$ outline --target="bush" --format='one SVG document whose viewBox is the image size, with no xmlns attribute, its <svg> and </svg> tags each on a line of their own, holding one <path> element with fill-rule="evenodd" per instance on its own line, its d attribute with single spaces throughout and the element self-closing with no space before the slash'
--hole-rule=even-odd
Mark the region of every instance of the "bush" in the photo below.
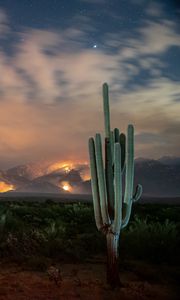
<svg viewBox="0 0 180 300">
<path fill-rule="evenodd" d="M 122 251 L 124 255 L 129 255 L 135 258 L 142 259 L 155 262 L 176 261 L 178 256 L 178 248 L 179 240 L 177 226 L 174 222 L 172 222 L 167 219 L 161 223 L 157 221 L 155 223 L 154 221 L 148 222 L 147 219 L 142 220 L 137 216 L 135 216 L 135 220 L 131 222 L 130 226 L 123 232 L 121 242 Z"/>
<path fill-rule="evenodd" d="M 29 203 L 25 202 L 13 203 L 0 203 L 0 253 L 1 257 L 10 257 L 18 261 L 25 260 L 31 261 L 31 256 L 35 262 L 37 257 L 37 266 L 40 257 L 55 260 L 84 260 L 95 254 L 105 254 L 106 250 L 106 239 L 97 229 L 95 225 L 93 209 L 92 205 L 76 203 L 77 204 L 67 204 L 55 203 L 47 201 L 46 203 Z M 180 242 L 180 223 L 178 218 L 180 215 L 180 207 L 176 206 L 167 206 L 150 204 L 142 205 L 139 204 L 134 207 L 129 226 L 121 232 L 120 239 L 120 257 L 138 259 L 154 262 L 166 262 L 177 263 L 179 255 L 178 249 Z"/>
</svg>

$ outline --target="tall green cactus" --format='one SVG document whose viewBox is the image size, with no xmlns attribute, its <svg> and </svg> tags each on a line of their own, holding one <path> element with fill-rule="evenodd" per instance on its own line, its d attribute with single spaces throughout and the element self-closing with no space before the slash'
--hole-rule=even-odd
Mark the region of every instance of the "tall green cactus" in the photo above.
<svg viewBox="0 0 180 300">
<path fill-rule="evenodd" d="M 91 137 L 89 140 L 89 153 L 90 159 L 91 181 L 93 200 L 95 220 L 97 228 L 106 235 L 107 243 L 107 281 L 112 286 L 116 286 L 120 284 L 118 265 L 118 250 L 120 231 L 127 226 L 131 215 L 132 203 L 138 200 L 142 193 L 142 186 L 138 184 L 135 192 L 133 196 L 134 166 L 134 129 L 132 124 L 128 125 L 127 132 L 127 137 L 116 128 L 111 132 L 110 125 L 109 100 L 108 86 L 106 82 L 103 85 L 103 102 L 104 112 L 105 134 L 105 164 L 103 163 L 103 159 L 101 135 L 97 132 L 95 139 Z M 125 170 L 125 192 L 123 198 L 122 187 L 122 176 Z"/>
</svg>

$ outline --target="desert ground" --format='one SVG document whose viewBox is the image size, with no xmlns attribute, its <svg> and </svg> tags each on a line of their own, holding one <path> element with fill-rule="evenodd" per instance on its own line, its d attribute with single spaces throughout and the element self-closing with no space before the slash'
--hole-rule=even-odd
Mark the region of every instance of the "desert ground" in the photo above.
<svg viewBox="0 0 180 300">
<path fill-rule="evenodd" d="M 59 266 L 54 266 L 46 271 L 42 272 L 33 271 L 16 265 L 1 265 L 0 278 L 0 300 L 11 300 L 15 299 L 22 300 L 69 300 L 73 299 L 92 300 L 111 299 L 115 300 L 119 299 L 124 300 L 146 300 L 151 299 L 158 300 L 162 299 L 167 300 L 173 300 L 178 299 L 178 291 L 175 282 L 175 278 L 172 278 L 170 282 L 168 282 L 168 278 L 160 275 L 156 276 L 159 271 L 158 267 L 136 265 L 136 270 L 130 269 L 130 265 L 125 269 L 122 270 L 120 275 L 121 277 L 122 287 L 114 289 L 111 289 L 106 283 L 104 261 L 100 262 L 94 261 L 94 263 L 76 264 L 63 264 Z M 59 277 L 50 273 L 51 268 L 54 272 L 58 269 L 60 272 Z M 165 266 L 163 271 L 165 272 Z"/>
</svg>

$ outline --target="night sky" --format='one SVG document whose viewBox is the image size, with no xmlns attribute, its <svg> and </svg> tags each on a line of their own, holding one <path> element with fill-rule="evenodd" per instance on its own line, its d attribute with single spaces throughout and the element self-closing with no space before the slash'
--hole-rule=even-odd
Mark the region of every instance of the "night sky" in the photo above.
<svg viewBox="0 0 180 300">
<path fill-rule="evenodd" d="M 180 44 L 180 8 L 177 1 L 115 0 L 28 0 L 0 0 L 0 107 L 1 111 L 0 124 L 0 169 L 24 163 L 46 159 L 82 161 L 88 161 L 88 138 L 96 133 L 103 130 L 103 122 L 101 88 L 103 82 L 108 82 L 110 87 L 112 127 L 117 127 L 124 132 L 129 122 L 135 125 L 135 157 L 157 158 L 167 155 L 180 156 Z"/>
</svg>

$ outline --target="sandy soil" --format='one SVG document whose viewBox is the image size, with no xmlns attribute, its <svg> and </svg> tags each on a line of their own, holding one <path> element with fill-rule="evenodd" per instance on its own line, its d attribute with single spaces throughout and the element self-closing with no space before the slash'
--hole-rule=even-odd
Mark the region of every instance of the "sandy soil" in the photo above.
<svg viewBox="0 0 180 300">
<path fill-rule="evenodd" d="M 0 300 L 66 300 L 76 299 L 89 300 L 99 300 L 103 299 L 112 300 L 142 300 L 155 299 L 172 300 L 178 299 L 175 287 L 171 284 L 163 283 L 156 283 L 151 280 L 146 280 L 141 278 L 142 276 L 137 275 L 136 272 L 127 271 L 123 270 L 121 273 L 121 280 L 124 287 L 113 290 L 106 284 L 105 271 L 105 266 L 101 263 L 97 264 L 88 263 L 84 264 L 65 264 L 59 267 L 52 266 L 45 272 L 41 272 L 29 271 L 15 265 L 14 266 L 0 265 Z"/>
</svg>

